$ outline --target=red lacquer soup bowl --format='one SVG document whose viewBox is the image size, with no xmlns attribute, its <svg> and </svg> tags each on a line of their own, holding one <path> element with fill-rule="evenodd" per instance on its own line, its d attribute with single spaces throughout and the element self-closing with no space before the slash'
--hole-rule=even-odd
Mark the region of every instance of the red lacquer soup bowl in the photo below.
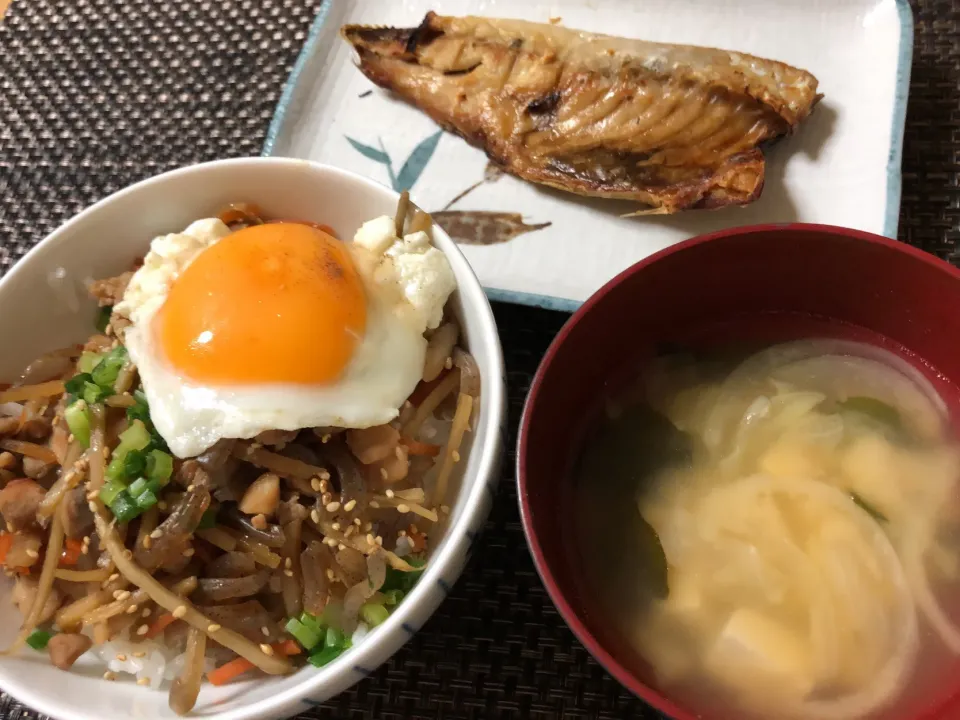
<svg viewBox="0 0 960 720">
<path fill-rule="evenodd" d="M 703 348 L 733 343 L 770 344 L 794 339 L 827 337 L 856 340 L 886 348 L 905 359 L 927 377 L 945 401 L 956 434 L 960 412 L 960 270 L 909 246 L 867 233 L 829 226 L 795 224 L 746 227 L 702 236 L 669 248 L 631 267 L 604 286 L 573 315 L 549 348 L 534 379 L 522 418 L 517 458 L 520 505 L 525 532 L 539 573 L 563 618 L 594 657 L 630 691 L 676 720 L 734 720 L 722 714 L 696 713 L 658 687 L 653 671 L 610 620 L 584 575 L 585 559 L 576 546 L 573 466 L 601 399 L 608 396 L 648 358 L 668 346 Z M 896 719 L 960 719 L 960 662 L 958 658 L 934 686 L 925 687 L 922 667 L 913 675 L 910 706 L 894 712 Z"/>
</svg>

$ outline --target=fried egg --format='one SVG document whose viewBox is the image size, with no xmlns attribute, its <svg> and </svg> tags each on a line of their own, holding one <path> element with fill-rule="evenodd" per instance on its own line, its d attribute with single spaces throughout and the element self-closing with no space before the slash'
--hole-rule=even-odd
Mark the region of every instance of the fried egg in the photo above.
<svg viewBox="0 0 960 720">
<path fill-rule="evenodd" d="M 447 259 L 421 231 L 398 239 L 389 216 L 365 222 L 352 242 L 343 242 L 311 225 L 287 222 L 258 225 L 233 232 L 218 219 L 200 219 L 180 233 L 157 237 L 114 312 L 130 320 L 122 338 L 138 370 L 157 430 L 178 457 L 196 456 L 222 438 L 250 438 L 269 429 L 291 430 L 322 426 L 365 428 L 393 420 L 422 377 L 426 348 L 425 330 L 437 327 L 456 282 Z"/>
</svg>

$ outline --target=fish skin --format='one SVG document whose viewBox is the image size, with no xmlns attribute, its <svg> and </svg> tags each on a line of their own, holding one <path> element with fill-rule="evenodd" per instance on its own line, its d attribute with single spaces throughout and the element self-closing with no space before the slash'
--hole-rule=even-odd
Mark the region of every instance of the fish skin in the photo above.
<svg viewBox="0 0 960 720">
<path fill-rule="evenodd" d="M 668 214 L 691 208 L 714 208 L 751 203 L 761 195 L 765 165 L 762 147 L 795 130 L 821 98 L 814 75 L 780 62 L 713 48 L 660 44 L 581 32 L 553 25 L 475 17 L 443 17 L 430 12 L 415 29 L 345 25 L 340 35 L 356 49 L 360 69 L 373 83 L 391 90 L 429 115 L 436 123 L 485 151 L 493 162 L 522 179 L 582 195 L 633 200 L 644 206 L 637 214 Z"/>
</svg>

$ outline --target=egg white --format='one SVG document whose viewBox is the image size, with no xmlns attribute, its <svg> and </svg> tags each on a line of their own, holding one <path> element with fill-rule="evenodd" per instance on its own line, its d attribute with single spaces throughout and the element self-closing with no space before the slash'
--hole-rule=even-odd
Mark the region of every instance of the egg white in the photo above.
<svg viewBox="0 0 960 720">
<path fill-rule="evenodd" d="M 393 420 L 422 377 L 427 342 L 422 333 L 440 314 L 455 284 L 447 259 L 432 246 L 425 248 L 419 238 L 405 254 L 403 241 L 394 237 L 374 249 L 363 243 L 346 243 L 363 284 L 367 301 L 366 330 L 341 377 L 327 385 L 275 384 L 211 386 L 186 378 L 166 361 L 152 323 L 177 277 L 199 253 L 225 236 L 216 221 L 203 220 L 191 225 L 184 233 L 191 235 L 188 242 L 169 235 L 155 240 L 141 270 L 134 277 L 117 310 L 133 321 L 124 333 L 124 343 L 137 366 L 155 426 L 174 454 L 181 458 L 198 455 L 222 438 L 251 438 L 269 429 L 290 430 L 323 426 L 365 428 Z M 414 283 L 410 271 L 397 270 L 396 255 L 429 256 L 429 263 L 407 258 L 406 265 L 430 267 Z M 408 298 L 412 284 L 421 289 L 416 298 Z M 431 250 L 441 255 L 440 264 Z"/>
</svg>

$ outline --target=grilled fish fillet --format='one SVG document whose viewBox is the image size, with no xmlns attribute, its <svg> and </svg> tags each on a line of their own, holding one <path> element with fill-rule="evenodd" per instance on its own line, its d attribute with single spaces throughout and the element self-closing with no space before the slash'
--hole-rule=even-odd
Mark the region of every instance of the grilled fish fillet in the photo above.
<svg viewBox="0 0 960 720">
<path fill-rule="evenodd" d="M 492 160 L 519 178 L 583 195 L 634 200 L 645 206 L 639 213 L 672 213 L 689 208 L 712 208 L 750 203 L 760 195 L 764 179 L 763 145 L 793 131 L 820 100 L 814 75 L 782 63 L 735 52 L 702 47 L 662 44 L 593 34 L 545 24 L 474 17 L 443 17 L 430 12 L 416 29 L 346 25 L 340 33 L 358 52 L 360 69 L 371 81 L 402 96 L 444 127 L 484 150 Z"/>
</svg>

